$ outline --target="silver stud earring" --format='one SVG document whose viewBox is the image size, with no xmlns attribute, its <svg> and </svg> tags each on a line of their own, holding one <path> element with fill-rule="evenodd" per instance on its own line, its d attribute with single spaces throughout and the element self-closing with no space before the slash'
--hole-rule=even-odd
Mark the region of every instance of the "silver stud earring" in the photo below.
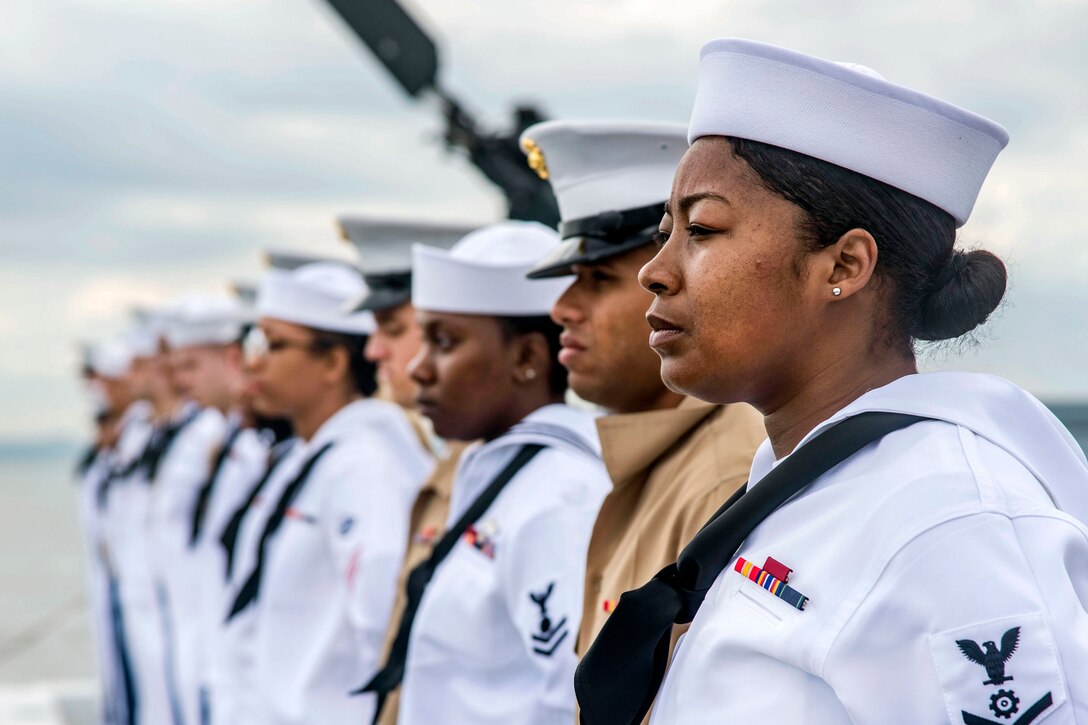
<svg viewBox="0 0 1088 725">
<path fill-rule="evenodd" d="M 837 297 L 841 295 L 842 291 L 840 287 L 834 287 L 832 291 L 833 296 Z"/>
<path fill-rule="evenodd" d="M 525 371 L 525 376 L 527 380 L 533 380 L 536 378 L 537 372 L 535 369 L 530 368 Z"/>
</svg>

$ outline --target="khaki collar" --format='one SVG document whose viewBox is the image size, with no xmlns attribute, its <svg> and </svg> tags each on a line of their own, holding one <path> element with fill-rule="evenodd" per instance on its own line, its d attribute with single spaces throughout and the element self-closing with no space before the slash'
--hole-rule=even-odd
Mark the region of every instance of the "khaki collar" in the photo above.
<svg viewBox="0 0 1088 725">
<path fill-rule="evenodd" d="M 445 451 L 443 456 L 439 458 L 433 471 L 421 488 L 421 493 L 426 492 L 444 501 L 449 502 L 459 461 L 466 449 L 479 443 L 479 441 L 463 442 L 465 441 L 446 440 L 445 445 Z"/>
<path fill-rule="evenodd" d="M 681 438 L 721 407 L 686 396 L 676 408 L 606 416 L 596 420 L 602 448 L 603 458 L 615 488 L 621 487 L 639 473 L 647 468 Z"/>
</svg>

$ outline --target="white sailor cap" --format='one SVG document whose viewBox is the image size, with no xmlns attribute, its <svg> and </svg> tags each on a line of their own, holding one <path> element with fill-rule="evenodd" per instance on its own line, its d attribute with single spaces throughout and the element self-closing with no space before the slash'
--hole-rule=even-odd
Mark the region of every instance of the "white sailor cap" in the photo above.
<svg viewBox="0 0 1088 725">
<path fill-rule="evenodd" d="M 157 355 L 160 351 L 160 339 L 164 336 L 167 317 L 166 308 L 137 307 L 132 310 L 133 324 L 125 335 L 125 342 L 128 346 L 134 358 L 147 358 Z"/>
<path fill-rule="evenodd" d="M 412 300 L 417 308 L 438 312 L 503 316 L 541 316 L 549 314 L 551 307 L 569 284 L 567 280 L 528 280 L 526 275 L 536 261 L 555 249 L 560 242 L 556 231 L 536 222 L 509 221 L 488 226 L 470 233 L 448 250 L 417 244 L 413 246 Z"/>
<path fill-rule="evenodd" d="M 172 349 L 212 345 L 226 345 L 240 340 L 245 324 L 244 311 L 237 299 L 225 294 L 191 293 L 179 298 L 169 305 L 164 337 Z"/>
<path fill-rule="evenodd" d="M 317 262 L 303 265 L 291 270 L 271 269 L 265 273 L 259 285 L 256 303 L 257 316 L 277 319 L 320 330 L 355 335 L 369 335 L 375 331 L 374 316 L 368 312 L 350 314 L 343 312 L 347 301 L 365 293 L 366 285 L 360 273 L 348 265 L 332 262 Z"/>
<path fill-rule="evenodd" d="M 360 265 L 369 289 L 368 293 L 350 302 L 350 309 L 354 311 L 368 310 L 375 311 L 389 310 L 411 300 L 411 246 L 416 243 L 447 249 L 464 236 L 480 226 L 449 222 L 424 221 L 360 216 L 345 216 L 337 219 L 342 238 L 356 247 L 360 257 Z"/>
<path fill-rule="evenodd" d="M 88 351 L 87 359 L 90 369 L 97 375 L 104 378 L 115 379 L 120 378 L 127 374 L 130 368 L 133 356 L 131 347 L 123 340 L 111 340 L 91 345 Z"/>
<path fill-rule="evenodd" d="M 534 278 L 572 274 L 572 264 L 588 263 L 622 253 L 649 243 L 660 222 L 677 166 L 688 147 L 686 127 L 681 124 L 589 121 L 549 121 L 529 127 L 521 136 L 521 146 L 527 155 L 530 166 L 551 183 L 561 214 L 560 234 L 564 241 L 561 247 L 536 265 L 529 275 Z"/>
<path fill-rule="evenodd" d="M 951 104 L 889 82 L 865 69 L 828 61 L 759 42 L 730 38 L 709 41 L 702 49 L 697 92 L 689 128 L 689 141 L 705 136 L 732 136 L 782 147 L 855 171 L 921 198 L 952 215 L 959 227 L 967 221 L 989 169 L 1008 141 L 1008 133 L 996 123 Z"/>
</svg>

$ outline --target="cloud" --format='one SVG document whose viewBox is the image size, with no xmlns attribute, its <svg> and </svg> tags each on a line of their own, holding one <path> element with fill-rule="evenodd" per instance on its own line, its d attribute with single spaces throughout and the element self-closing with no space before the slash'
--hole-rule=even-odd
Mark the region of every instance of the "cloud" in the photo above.
<svg viewBox="0 0 1088 725">
<path fill-rule="evenodd" d="M 259 250 L 273 246 L 343 254 L 332 220 L 345 211 L 482 221 L 502 214 L 502 199 L 464 160 L 441 149 L 435 109 L 407 99 L 333 12 L 321 0 L 163 0 L 45 0 L 0 5 L 0 344 L 0 408 L 16 412 L 0 422 L 0 435 L 80 431 L 84 409 L 75 383 L 73 338 L 117 332 L 128 304 L 258 274 Z M 841 0 L 737 0 L 664 4 L 650 0 L 411 1 L 411 7 L 440 45 L 441 79 L 489 129 L 505 127 L 515 101 L 535 100 L 556 117 L 686 120 L 694 93 L 698 48 L 711 36 L 740 35 L 875 67 L 888 77 L 997 118 L 1011 130 L 1012 144 L 1000 158 L 960 239 L 996 249 L 1010 261 L 1014 283 L 1008 306 L 975 352 L 930 363 L 995 369 L 1050 395 L 1086 394 L 1084 341 L 1088 249 L 1082 240 L 1082 206 L 1088 194 L 1088 86 L 1081 81 L 1088 70 L 1088 4 L 1082 1 L 944 0 L 894 4 Z"/>
</svg>

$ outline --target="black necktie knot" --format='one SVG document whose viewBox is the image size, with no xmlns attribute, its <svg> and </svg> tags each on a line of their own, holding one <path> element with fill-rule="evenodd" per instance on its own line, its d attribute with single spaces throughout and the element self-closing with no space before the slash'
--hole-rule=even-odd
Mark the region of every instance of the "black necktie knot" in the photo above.
<svg viewBox="0 0 1088 725">
<path fill-rule="evenodd" d="M 674 611 L 673 624 L 686 624 L 692 621 L 705 596 L 707 589 L 694 587 L 692 583 L 696 577 L 686 575 L 677 564 L 673 563 L 668 565 L 656 574 L 651 583 L 658 589 L 663 585 L 669 589 L 670 594 L 661 589 L 655 597 L 671 597 L 670 610 Z"/>
</svg>

